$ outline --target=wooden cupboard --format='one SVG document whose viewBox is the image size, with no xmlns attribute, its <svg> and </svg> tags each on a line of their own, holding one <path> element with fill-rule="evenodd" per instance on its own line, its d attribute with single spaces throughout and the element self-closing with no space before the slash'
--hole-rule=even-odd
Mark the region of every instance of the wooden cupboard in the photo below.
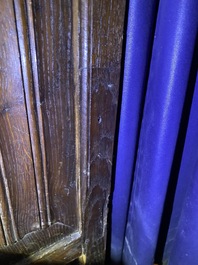
<svg viewBox="0 0 198 265">
<path fill-rule="evenodd" d="M 0 0 L 0 260 L 2 264 L 103 264 L 105 257 L 107 226 L 107 218 L 111 181 L 112 160 L 120 76 L 125 6 L 125 0 Z"/>
</svg>

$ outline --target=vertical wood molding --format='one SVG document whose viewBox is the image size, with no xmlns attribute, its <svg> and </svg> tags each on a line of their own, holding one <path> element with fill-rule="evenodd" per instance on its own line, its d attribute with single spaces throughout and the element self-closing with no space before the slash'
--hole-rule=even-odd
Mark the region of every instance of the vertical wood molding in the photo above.
<svg viewBox="0 0 198 265">
<path fill-rule="evenodd" d="M 79 191 L 80 199 L 79 197 L 80 209 L 80 224 L 79 226 L 82 231 L 83 238 L 82 239 L 84 242 L 85 238 L 85 228 L 84 215 L 86 207 L 87 201 L 87 192 L 89 188 L 90 176 L 90 129 L 91 107 L 91 96 L 92 70 L 92 29 L 93 7 L 92 0 L 88 1 L 89 0 L 72 1 L 73 17 L 73 47 L 74 69 L 75 93 L 75 107 L 76 133 L 77 131 L 76 137 L 77 141 L 76 142 L 79 154 L 79 159 L 77 164 L 76 162 L 76 179 L 80 181 L 79 184 Z M 82 247 L 82 251 L 84 254 L 80 257 L 79 261 L 84 264 L 86 261 L 86 250 L 83 243 Z"/>
<path fill-rule="evenodd" d="M 7 181 L 4 164 L 1 149 L 0 150 L 0 174 L 2 178 L 2 183 L 0 183 L 0 217 L 1 221 L 6 244 L 8 245 L 12 243 L 14 241 L 18 241 L 19 238 L 17 229 L 14 217 L 12 205 L 10 197 L 10 193 Z M 2 186 L 3 183 L 3 188 Z"/>
<path fill-rule="evenodd" d="M 46 165 L 44 139 L 43 135 L 42 114 L 40 109 L 40 105 L 38 81 L 36 61 L 36 56 L 34 38 L 34 32 L 32 19 L 31 2 L 22 0 L 14 0 L 14 5 L 16 20 L 16 25 L 18 38 L 18 42 L 21 61 L 21 65 L 25 97 L 28 120 L 29 130 L 32 152 L 36 185 L 37 194 L 41 228 L 44 228 L 51 224 L 50 217 L 49 205 L 48 196 L 48 188 L 46 174 Z"/>
<path fill-rule="evenodd" d="M 6 241 L 4 230 L 1 218 L 3 217 L 1 217 L 0 218 L 0 247 L 2 247 L 6 245 L 7 244 Z M 1 210 L 1 205 L 0 208 Z M 1 214 L 0 215 L 1 216 Z"/>
<path fill-rule="evenodd" d="M 34 90 L 36 104 L 38 127 L 40 144 L 42 161 L 43 171 L 43 177 L 45 193 L 46 206 L 47 216 L 47 221 L 48 225 L 51 225 L 50 207 L 49 202 L 48 179 L 47 181 L 46 157 L 46 153 L 44 137 L 43 118 L 42 112 L 41 109 L 41 104 L 39 90 L 38 74 L 37 63 L 36 48 L 35 41 L 34 24 L 33 20 L 32 1 L 30 0 L 26 0 L 27 11 L 27 15 L 29 34 L 30 55 L 31 59 Z"/>
<path fill-rule="evenodd" d="M 85 213 L 87 205 L 87 193 L 89 189 L 90 185 L 90 132 L 91 110 L 91 97 L 92 75 L 92 40 L 93 18 L 93 0 L 87 0 L 83 1 L 81 0 L 79 9 L 80 17 L 80 63 L 79 68 L 80 84 L 81 96 L 80 100 L 81 104 L 81 163 L 81 190 L 82 202 L 81 206 L 82 212 L 83 243 L 82 248 L 83 255 L 79 258 L 80 264 L 86 264 L 87 260 L 87 251 L 86 246 L 87 238 L 85 229 L 86 229 Z"/>
<path fill-rule="evenodd" d="M 26 234 L 39 228 L 39 224 L 38 207 L 32 159 L 31 150 L 30 139 L 28 131 L 28 124 L 21 70 L 21 66 L 16 27 L 16 21 L 14 11 L 14 5 L 12 0 L 10 0 L 1 2 L 0 9 L 1 16 L 0 17 L 0 50 L 1 48 L 0 57 L 0 111 L 0 142 L 3 165 L 7 184 L 7 189 L 9 189 L 10 201 L 13 211 L 13 219 L 8 216 L 10 215 L 8 205 L 6 201 L 6 192 L 2 174 L 0 179 L 2 190 L 6 206 L 3 211 L 3 215 L 8 218 L 3 220 L 7 221 L 10 235 L 10 242 L 14 243 L 17 239 L 11 227 L 14 219 L 20 239 Z"/>
<path fill-rule="evenodd" d="M 78 200 L 79 209 L 78 213 L 79 217 L 79 230 L 82 231 L 82 222 L 81 213 L 82 213 L 80 205 L 81 205 L 81 188 L 80 190 L 81 182 L 81 176 L 80 145 L 80 126 L 81 128 L 80 119 L 80 89 L 79 68 L 79 36 L 79 1 L 77 0 L 76 1 L 72 1 L 72 38 L 73 54 L 74 82 L 74 97 L 75 111 L 74 115 L 75 125 L 75 147 L 76 159 L 75 164 L 76 162 L 75 170 L 76 180 L 76 184 Z"/>
<path fill-rule="evenodd" d="M 91 35 L 92 23 L 93 23 L 92 18 L 92 0 L 86 0 L 84 1 L 80 1 L 80 41 L 81 45 L 80 47 L 81 53 L 79 69 L 80 82 L 81 98 L 81 158 L 81 175 L 82 205 L 82 214 L 84 213 L 86 193 L 89 186 L 90 174 L 90 114 L 90 100 L 91 78 L 91 74 L 92 62 L 91 64 L 92 49 L 91 45 L 92 45 Z"/>
</svg>

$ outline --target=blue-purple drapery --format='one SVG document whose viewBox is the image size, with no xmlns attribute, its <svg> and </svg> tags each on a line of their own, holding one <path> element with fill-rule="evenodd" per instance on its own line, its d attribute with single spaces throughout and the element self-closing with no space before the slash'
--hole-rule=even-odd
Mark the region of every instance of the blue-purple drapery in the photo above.
<svg viewBox="0 0 198 265">
<path fill-rule="evenodd" d="M 163 264 L 176 265 L 198 265 L 198 79 L 196 83 L 198 53 L 197 52 L 198 0 L 148 0 L 130 0 L 129 5 L 125 55 L 123 88 L 117 154 L 115 182 L 113 197 L 111 244 L 111 258 L 114 263 L 130 265 L 152 265 L 154 261 L 159 262 L 163 259 Z"/>
</svg>

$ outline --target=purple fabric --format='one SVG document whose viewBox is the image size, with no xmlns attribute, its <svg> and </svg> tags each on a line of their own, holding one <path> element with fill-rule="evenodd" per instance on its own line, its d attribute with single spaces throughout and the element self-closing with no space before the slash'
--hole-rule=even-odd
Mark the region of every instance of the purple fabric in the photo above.
<svg viewBox="0 0 198 265">
<path fill-rule="evenodd" d="M 152 46 L 154 31 L 154 24 L 157 11 L 157 7 L 158 1 L 154 0 L 151 1 L 139 0 L 137 1 L 130 1 L 128 19 L 127 37 L 125 63 L 123 88 L 122 103 L 122 108 L 120 122 L 118 147 L 118 151 L 116 168 L 115 189 L 113 195 L 112 227 L 111 250 L 111 256 L 113 261 L 119 263 L 121 260 L 127 216 L 133 171 L 134 161 L 136 154 L 136 147 L 138 139 L 140 118 L 142 111 L 148 73 L 149 67 L 149 60 Z"/>
<path fill-rule="evenodd" d="M 182 160 L 174 203 L 170 225 L 163 259 L 168 265 L 174 264 L 187 265 L 185 264 L 198 265 L 198 75 L 197 80 L 195 88 L 193 100 L 187 132 Z"/>
<path fill-rule="evenodd" d="M 164 203 L 176 144 L 188 80 L 197 30 L 198 8 L 198 0 L 160 0 L 158 15 L 153 47 L 150 71 L 139 143 L 138 148 L 138 153 L 128 219 L 123 254 L 123 263 L 128 265 L 151 265 L 153 262 Z M 136 64 L 132 61 L 125 65 L 125 73 L 124 92 L 131 105 L 136 104 L 137 97 L 126 93 L 135 86 L 131 84 L 140 78 L 142 74 L 137 75 L 133 73 Z M 130 185 L 130 180 L 124 181 L 129 169 L 127 164 L 117 164 L 121 176 L 116 175 L 116 185 L 120 185 L 114 189 L 123 198 L 126 190 L 126 196 L 128 196 L 128 190 L 121 185 Z M 122 207 L 126 207 L 114 196 L 113 207 L 113 230 L 112 238 L 119 234 L 120 224 L 122 216 L 120 213 L 116 215 L 116 211 L 122 211 Z M 118 139 L 129 139 L 133 138 L 133 142 L 137 142 L 137 135 L 133 128 L 130 130 L 123 130 Z M 137 40 L 132 38 L 129 43 L 131 48 L 127 47 L 126 52 L 126 58 L 130 58 L 132 52 L 136 53 L 139 46 Z M 134 122 L 132 110 L 122 109 L 121 120 L 124 115 L 126 123 Z M 118 148 L 118 161 L 120 156 L 127 156 L 127 152 L 131 152 L 130 144 L 126 147 L 127 144 Z M 133 12 L 129 13 L 129 20 L 133 21 L 128 28 L 133 27 L 138 18 L 135 13 L 135 8 Z M 138 14 L 144 16 L 146 11 L 139 9 Z M 146 29 L 139 26 L 139 35 Z M 134 153 L 129 156 L 133 165 Z M 131 5 L 135 5 L 138 1 L 131 1 Z M 138 111 L 134 119 L 138 119 Z M 172 264 L 181 264 L 174 261 Z M 146 3 L 153 1 L 142 1 Z M 141 104 L 139 99 L 137 104 Z M 114 229 L 117 229 L 117 234 Z M 141 55 L 139 59 L 141 62 Z M 112 247 L 116 250 L 115 246 Z M 133 19 L 130 16 L 133 15 Z"/>
</svg>

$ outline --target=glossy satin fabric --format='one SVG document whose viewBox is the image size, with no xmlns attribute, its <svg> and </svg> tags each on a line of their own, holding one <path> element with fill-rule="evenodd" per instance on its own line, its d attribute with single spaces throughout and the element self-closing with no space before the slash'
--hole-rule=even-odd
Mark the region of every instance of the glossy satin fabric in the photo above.
<svg viewBox="0 0 198 265">
<path fill-rule="evenodd" d="M 198 9 L 198 0 L 161 0 L 159 6 L 156 28 L 154 39 L 149 77 L 140 136 L 131 198 L 123 252 L 123 263 L 128 265 L 152 265 L 153 261 L 161 219 L 176 144 L 189 75 L 197 29 Z M 127 199 L 130 187 L 120 187 L 123 185 L 130 185 L 130 177 L 133 164 L 135 148 L 134 145 L 137 140 L 137 130 L 138 116 L 140 109 L 136 105 L 135 112 L 131 106 L 135 104 L 141 104 L 142 86 L 138 85 L 139 92 L 136 91 L 135 80 L 144 76 L 139 73 L 134 72 L 135 65 L 132 59 L 125 63 L 125 77 L 123 99 L 123 104 L 121 112 L 121 122 L 118 149 L 117 171 L 113 205 L 113 221 L 112 240 L 115 254 L 116 246 L 120 253 L 119 238 L 123 232 L 122 212 L 124 220 L 126 211 L 125 206 L 121 201 L 125 195 Z M 141 15 L 146 17 L 146 9 L 138 9 L 138 16 L 134 7 L 129 13 L 129 19 L 133 22 L 128 24 L 128 32 L 132 27 L 132 31 L 139 32 L 140 36 L 146 27 L 141 27 L 138 20 Z M 136 53 L 140 44 L 135 37 L 126 43 L 131 46 L 126 48 L 126 58 L 131 58 L 131 54 Z M 119 164 L 120 157 L 128 157 L 131 161 L 130 170 L 128 166 L 129 162 Z M 151 15 L 148 7 L 152 5 L 153 1 L 139 1 L 147 6 L 147 12 Z M 122 146 L 120 139 L 125 139 L 129 140 L 129 145 L 126 143 Z M 130 122 L 131 130 L 121 129 Z M 143 67 L 138 69 L 141 73 L 145 68 L 146 62 L 144 57 Z M 138 6 L 138 1 L 132 0 L 131 5 Z M 148 28 L 147 37 L 150 36 Z M 177 262 L 169 264 L 182 264 Z M 138 60 L 142 60 L 141 55 Z M 132 123 L 136 124 L 134 128 Z M 130 18 L 131 14 L 134 18 Z M 148 45 L 147 41 L 144 45 Z"/>
<path fill-rule="evenodd" d="M 136 148 L 139 131 L 140 119 L 143 107 L 143 100 L 145 95 L 146 83 L 148 75 L 150 60 L 149 61 L 152 46 L 154 31 L 154 25 L 157 9 L 158 1 L 154 0 L 150 1 L 141 0 L 137 1 L 130 1 L 128 17 L 128 23 L 126 43 L 126 50 L 123 87 L 122 103 L 122 107 L 119 130 L 118 153 L 117 157 L 116 170 L 115 187 L 113 195 L 112 226 L 111 251 L 111 256 L 113 261 L 119 263 L 121 260 L 124 238 L 130 194 L 133 173 L 134 165 L 134 161 L 136 154 Z"/>
<path fill-rule="evenodd" d="M 163 259 L 166 264 L 177 264 L 184 265 L 189 264 L 194 265 L 198 265 L 198 75 L 195 88 L 191 111 L 188 126 L 181 166 L 177 186 L 174 203 L 170 225 Z"/>
</svg>

